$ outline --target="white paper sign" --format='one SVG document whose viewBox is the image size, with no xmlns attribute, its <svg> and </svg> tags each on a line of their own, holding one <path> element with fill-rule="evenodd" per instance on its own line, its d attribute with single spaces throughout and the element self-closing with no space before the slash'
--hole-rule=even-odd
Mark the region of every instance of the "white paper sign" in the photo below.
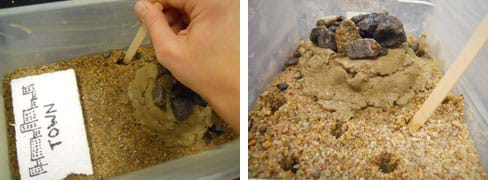
<svg viewBox="0 0 488 180">
<path fill-rule="evenodd" d="M 21 179 L 62 179 L 71 174 L 82 174 L 91 175 L 93 172 L 80 101 L 75 73 L 73 69 L 16 79 L 11 81 L 15 127 L 17 151 L 17 155 Z"/>
</svg>

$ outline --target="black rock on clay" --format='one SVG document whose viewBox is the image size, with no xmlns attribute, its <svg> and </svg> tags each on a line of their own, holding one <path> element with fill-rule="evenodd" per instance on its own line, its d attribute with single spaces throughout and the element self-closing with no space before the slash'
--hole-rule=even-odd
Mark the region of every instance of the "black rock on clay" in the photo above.
<svg viewBox="0 0 488 180">
<path fill-rule="evenodd" d="M 324 26 L 320 26 L 312 29 L 310 36 L 310 40 L 316 45 L 322 48 L 325 48 L 336 49 L 335 34 L 335 33 L 331 31 Z"/>
<path fill-rule="evenodd" d="M 284 83 L 280 83 L 275 86 L 281 91 L 285 91 L 288 87 L 288 84 Z"/>
<path fill-rule="evenodd" d="M 164 111 L 168 110 L 167 109 L 166 102 L 166 93 L 163 87 L 160 85 L 156 83 L 152 91 L 152 97 L 155 105 L 160 108 Z"/>
<path fill-rule="evenodd" d="M 198 106 L 206 107 L 208 104 L 201 96 L 195 93 L 194 96 L 193 100 L 195 104 L 200 105 Z"/>
<path fill-rule="evenodd" d="M 379 23 L 389 15 L 385 12 L 386 13 L 374 13 L 362 15 L 355 16 L 350 19 L 356 24 L 356 26 L 359 28 L 361 36 L 364 38 L 373 38 L 374 34 Z"/>
<path fill-rule="evenodd" d="M 178 82 L 172 88 L 173 97 L 170 99 L 171 105 L 171 107 L 175 116 L 177 120 L 183 120 L 187 118 L 192 112 L 193 108 L 193 105 L 196 104 L 202 106 L 207 106 L 207 102 L 204 101 L 203 98 L 182 84 Z"/>
<path fill-rule="evenodd" d="M 335 50 L 337 49 L 335 38 L 335 33 L 327 29 L 324 31 L 322 31 L 322 34 L 320 34 L 317 40 L 318 46 L 322 48 L 329 48 Z"/>
<path fill-rule="evenodd" d="M 175 97 L 170 99 L 171 107 L 172 110 L 175 117 L 178 121 L 182 121 L 188 118 L 191 114 L 193 110 L 193 103 L 191 99 L 189 99 L 182 97 Z"/>
<path fill-rule="evenodd" d="M 225 133 L 225 132 L 222 126 L 214 124 L 212 126 L 208 128 L 209 131 L 217 135 L 221 135 Z"/>
<path fill-rule="evenodd" d="M 195 93 L 193 91 L 182 84 L 178 82 L 172 87 L 172 91 L 174 95 L 174 96 L 179 97 L 184 97 L 188 99 L 193 99 L 193 97 Z"/>
<path fill-rule="evenodd" d="M 402 24 L 400 20 L 396 17 L 392 16 L 389 16 L 379 23 L 376 29 L 376 31 L 373 37 L 376 41 L 377 41 L 384 47 L 397 47 L 401 45 L 402 43 L 406 42 L 406 35 Z"/>
<path fill-rule="evenodd" d="M 313 42 L 316 46 L 318 43 L 318 38 L 322 32 L 323 31 L 327 30 L 327 28 L 322 26 L 318 26 L 320 27 L 316 27 L 311 30 L 310 37 L 309 37 L 311 42 Z"/>
<path fill-rule="evenodd" d="M 347 56 L 352 59 L 356 59 L 373 58 L 377 57 L 380 53 L 382 48 L 379 43 L 378 43 L 373 39 L 367 38 L 365 39 L 358 39 L 353 41 L 346 46 L 347 52 Z"/>
<path fill-rule="evenodd" d="M 351 19 L 357 26 L 359 28 L 361 37 L 366 38 L 373 38 L 384 47 L 389 48 L 397 47 L 406 41 L 406 37 L 403 25 L 400 20 L 396 17 L 388 15 L 388 13 L 374 13 L 356 16 L 351 18 Z"/>
</svg>

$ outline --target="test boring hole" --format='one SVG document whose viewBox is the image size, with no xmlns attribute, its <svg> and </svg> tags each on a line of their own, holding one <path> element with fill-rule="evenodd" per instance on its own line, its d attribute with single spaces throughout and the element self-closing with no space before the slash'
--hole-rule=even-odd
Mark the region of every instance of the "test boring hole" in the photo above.
<svg viewBox="0 0 488 180">
<path fill-rule="evenodd" d="M 287 99 L 281 95 L 276 95 L 278 96 L 273 96 L 269 97 L 269 104 L 271 112 L 273 113 L 280 109 L 280 107 L 287 103 Z"/>
<path fill-rule="evenodd" d="M 345 125 L 341 122 L 336 122 L 336 123 L 331 130 L 331 134 L 338 139 L 343 134 L 345 130 L 343 130 L 343 125 Z"/>
<path fill-rule="evenodd" d="M 295 166 L 299 164 L 299 159 L 297 157 L 293 156 L 286 156 L 285 158 L 284 156 L 280 163 L 280 167 L 281 166 L 283 170 L 288 171 L 290 171 L 295 174 L 298 170 L 299 169 Z"/>
<path fill-rule="evenodd" d="M 383 152 L 374 159 L 375 163 L 378 167 L 381 172 L 386 174 L 389 173 L 390 173 L 396 170 L 399 164 L 399 159 L 393 154 L 387 152 Z"/>
<path fill-rule="evenodd" d="M 128 65 L 126 64 L 125 64 L 123 59 L 125 58 L 123 56 L 118 58 L 117 59 L 115 63 L 119 65 Z"/>
</svg>

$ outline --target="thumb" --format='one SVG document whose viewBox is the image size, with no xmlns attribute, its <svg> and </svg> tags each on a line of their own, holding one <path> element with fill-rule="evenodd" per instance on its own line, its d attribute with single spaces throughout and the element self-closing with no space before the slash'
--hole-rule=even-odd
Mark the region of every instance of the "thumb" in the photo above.
<svg viewBox="0 0 488 180">
<path fill-rule="evenodd" d="M 138 0 L 134 7 L 136 13 L 138 17 L 144 24 L 149 33 L 153 45 L 156 51 L 156 55 L 163 56 L 157 58 L 161 61 L 162 57 L 170 57 L 176 53 L 180 44 L 180 40 L 176 34 L 172 30 L 165 16 L 160 8 L 154 4 L 147 0 Z"/>
</svg>

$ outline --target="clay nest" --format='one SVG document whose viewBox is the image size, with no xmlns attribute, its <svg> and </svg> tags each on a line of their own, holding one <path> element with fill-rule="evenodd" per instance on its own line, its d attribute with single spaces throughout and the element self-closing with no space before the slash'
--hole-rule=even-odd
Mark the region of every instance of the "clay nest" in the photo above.
<svg viewBox="0 0 488 180">
<path fill-rule="evenodd" d="M 212 119 L 215 115 L 205 101 L 197 94 L 176 80 L 169 71 L 157 63 L 149 63 L 136 71 L 134 80 L 130 84 L 128 88 L 128 93 L 131 103 L 134 108 L 134 114 L 136 121 L 142 125 L 151 133 L 160 135 L 165 137 L 165 143 L 169 146 L 187 146 L 191 145 L 204 136 L 204 135 L 212 125 Z"/>
</svg>

